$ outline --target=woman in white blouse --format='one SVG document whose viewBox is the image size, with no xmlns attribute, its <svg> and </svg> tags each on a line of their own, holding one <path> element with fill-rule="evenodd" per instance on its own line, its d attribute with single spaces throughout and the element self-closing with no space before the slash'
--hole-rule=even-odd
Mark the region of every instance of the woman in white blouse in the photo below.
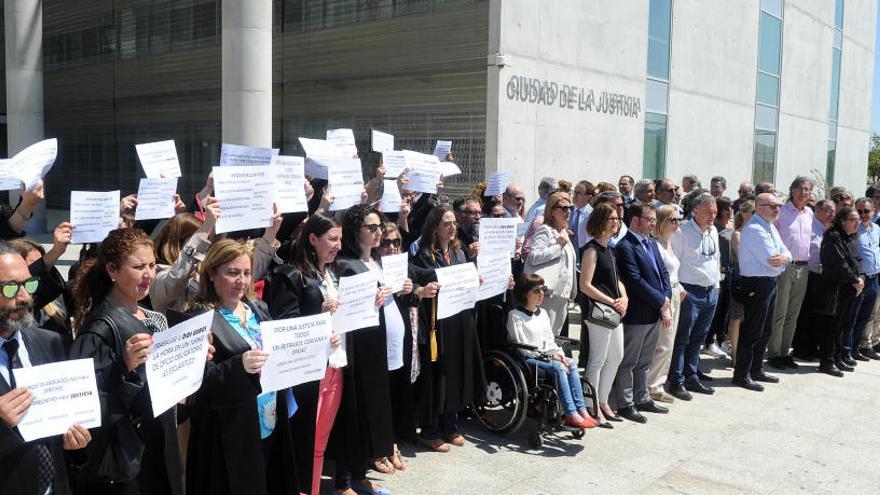
<svg viewBox="0 0 880 495">
<path fill-rule="evenodd" d="M 675 330 L 678 324 L 681 303 L 686 295 L 678 279 L 679 260 L 674 253 L 669 242 L 672 235 L 679 230 L 681 219 L 678 207 L 673 205 L 665 205 L 656 210 L 657 220 L 653 235 L 657 241 L 660 253 L 669 274 L 672 294 L 670 309 L 672 321 L 671 326 L 662 330 L 657 344 L 648 377 L 649 392 L 653 400 L 664 402 L 673 402 L 673 397 L 664 391 L 663 387 L 668 373 L 675 336 Z"/>
<path fill-rule="evenodd" d="M 558 192 L 551 195 L 547 200 L 544 216 L 544 223 L 535 233 L 531 241 L 531 248 L 525 262 L 524 273 L 534 273 L 540 275 L 545 281 L 547 289 L 541 307 L 550 319 L 554 335 L 559 335 L 567 319 L 567 304 L 576 294 L 576 266 L 577 254 L 569 238 L 567 230 L 569 218 L 573 208 L 570 196 L 566 193 Z"/>
</svg>

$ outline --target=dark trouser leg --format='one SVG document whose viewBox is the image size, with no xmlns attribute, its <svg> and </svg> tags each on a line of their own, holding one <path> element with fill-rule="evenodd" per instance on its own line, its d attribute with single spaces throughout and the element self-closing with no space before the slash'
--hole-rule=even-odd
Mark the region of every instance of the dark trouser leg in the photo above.
<svg viewBox="0 0 880 495">
<path fill-rule="evenodd" d="M 769 277 L 743 277 L 744 309 L 744 317 L 740 330 L 738 341 L 734 374 L 734 380 L 745 380 L 755 369 L 760 370 L 769 335 L 764 335 L 767 328 L 772 332 L 773 313 L 776 291 L 776 280 Z"/>
</svg>

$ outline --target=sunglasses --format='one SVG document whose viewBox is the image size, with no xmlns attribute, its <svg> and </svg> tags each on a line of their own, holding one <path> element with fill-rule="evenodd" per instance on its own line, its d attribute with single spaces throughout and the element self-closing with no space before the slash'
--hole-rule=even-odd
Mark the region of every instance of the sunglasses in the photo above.
<svg viewBox="0 0 880 495">
<path fill-rule="evenodd" d="M 455 228 L 459 225 L 457 221 L 445 221 L 440 223 L 441 227 L 446 228 Z"/>
<path fill-rule="evenodd" d="M 382 224 L 367 224 L 360 226 L 363 228 L 367 229 L 370 233 L 374 233 L 381 229 L 384 230 Z"/>
<path fill-rule="evenodd" d="M 873 210 L 869 209 L 859 209 L 856 211 L 860 214 L 869 214 L 873 213 Z"/>
<path fill-rule="evenodd" d="M 503 218 L 504 216 L 504 214 L 503 213 L 499 213 L 497 214 L 493 214 L 492 213 L 491 218 Z"/>
<path fill-rule="evenodd" d="M 556 209 L 559 209 L 565 212 L 571 212 L 573 209 L 574 208 L 570 205 L 566 206 L 562 206 L 558 205 L 553 207 Z"/>
<path fill-rule="evenodd" d="M 680 218 L 670 218 L 668 221 L 674 224 L 680 224 L 681 220 Z"/>
<path fill-rule="evenodd" d="M 0 287 L 0 292 L 5 298 L 10 299 L 14 298 L 18 293 L 22 286 L 28 294 L 34 294 L 38 288 L 39 284 L 39 279 L 35 277 L 31 277 L 23 282 L 11 281 L 4 282 Z"/>
<path fill-rule="evenodd" d="M 532 289 L 531 288 L 531 292 L 537 294 L 543 294 L 546 292 L 547 288 L 546 286 L 539 286 Z"/>
<path fill-rule="evenodd" d="M 396 247 L 400 247 L 401 245 L 401 241 L 400 237 L 395 239 L 383 239 L 381 242 L 381 247 L 387 248 L 392 246 Z"/>
</svg>

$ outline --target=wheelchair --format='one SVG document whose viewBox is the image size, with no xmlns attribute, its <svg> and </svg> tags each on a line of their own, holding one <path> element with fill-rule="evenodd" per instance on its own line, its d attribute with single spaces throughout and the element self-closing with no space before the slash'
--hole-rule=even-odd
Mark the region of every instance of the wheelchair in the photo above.
<svg viewBox="0 0 880 495">
<path fill-rule="evenodd" d="M 508 350 L 491 350 L 484 353 L 483 361 L 486 383 L 485 395 L 476 399 L 474 407 L 475 416 L 479 423 L 492 432 L 503 434 L 512 434 L 521 428 L 527 417 L 535 418 L 537 427 L 528 434 L 528 446 L 536 450 L 542 446 L 545 434 L 563 431 L 571 434 L 573 439 L 583 439 L 586 430 L 566 426 L 563 421 L 564 411 L 557 391 L 555 374 L 548 374 L 538 366 L 528 364 L 518 350 L 538 351 L 537 347 L 524 344 L 508 343 Z M 581 382 L 585 399 L 591 401 L 593 410 L 597 410 L 597 395 L 593 386 L 581 374 Z M 557 337 L 557 341 L 561 346 L 578 347 L 579 340 Z M 549 361 L 553 358 L 548 354 L 540 354 L 535 359 Z"/>
</svg>

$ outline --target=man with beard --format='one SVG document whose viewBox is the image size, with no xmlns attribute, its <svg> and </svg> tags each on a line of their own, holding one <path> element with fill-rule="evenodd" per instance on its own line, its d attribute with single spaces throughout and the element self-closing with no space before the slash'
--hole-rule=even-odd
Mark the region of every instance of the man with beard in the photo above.
<svg viewBox="0 0 880 495">
<path fill-rule="evenodd" d="M 0 493 L 7 495 L 42 495 L 48 493 L 59 495 L 70 493 L 67 478 L 65 452 L 73 459 L 74 452 L 84 448 L 91 439 L 89 431 L 81 425 L 73 425 L 63 436 L 25 442 L 17 428 L 35 397 L 26 387 L 16 387 L 13 369 L 45 364 L 65 359 L 61 337 L 53 332 L 37 328 L 32 314 L 33 308 L 32 294 L 38 289 L 39 280 L 30 276 L 25 260 L 7 242 L 0 242 Z"/>
</svg>

